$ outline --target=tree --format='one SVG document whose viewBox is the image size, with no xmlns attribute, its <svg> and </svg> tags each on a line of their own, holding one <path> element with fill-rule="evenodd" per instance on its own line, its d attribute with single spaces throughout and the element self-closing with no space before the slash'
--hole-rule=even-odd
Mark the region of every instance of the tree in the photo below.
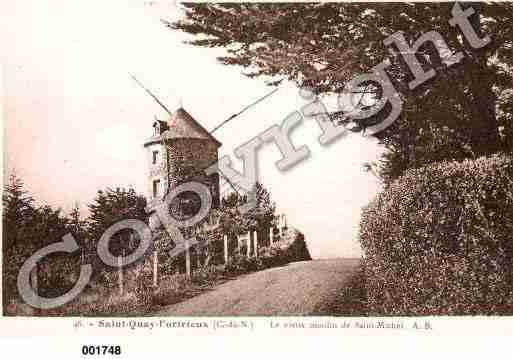
<svg viewBox="0 0 513 359">
<path fill-rule="evenodd" d="M 25 260 L 33 250 L 32 236 L 33 232 L 31 225 L 34 221 L 36 211 L 33 204 L 35 199 L 24 189 L 24 183 L 20 178 L 13 174 L 4 186 L 3 197 L 3 212 L 2 254 L 3 258 L 2 265 L 2 284 L 3 308 L 5 314 L 9 301 L 17 297 L 16 281 L 19 269 Z"/>
<path fill-rule="evenodd" d="M 28 242 L 26 235 L 29 229 L 27 224 L 34 220 L 35 210 L 33 204 L 34 200 L 30 194 L 24 188 L 24 183 L 20 178 L 13 174 L 11 175 L 8 183 L 4 185 L 3 198 L 3 248 L 9 248 L 12 246 L 20 246 Z"/>
<path fill-rule="evenodd" d="M 136 193 L 133 188 L 126 189 L 117 187 L 116 189 L 107 188 L 106 190 L 99 190 L 93 203 L 89 205 L 90 215 L 88 219 L 88 234 L 93 244 L 97 244 L 101 237 L 110 226 L 124 219 L 137 219 L 147 223 L 147 215 L 145 211 L 146 205 L 146 200 L 144 196 Z M 121 255 L 123 251 L 131 252 L 137 248 L 139 239 L 136 234 L 131 229 L 122 230 L 115 234 L 111 243 L 111 252 L 115 255 Z"/>
<path fill-rule="evenodd" d="M 8 183 L 4 185 L 3 202 L 3 266 L 2 270 L 3 278 L 3 296 L 5 305 L 18 296 L 16 286 L 16 282 L 19 271 L 24 262 L 36 251 L 54 242 L 61 241 L 63 236 L 68 232 L 68 219 L 62 214 L 60 209 L 53 209 L 50 205 L 35 206 L 33 197 L 24 188 L 23 181 L 15 175 L 11 175 Z M 46 257 L 39 264 L 39 268 L 43 264 L 52 269 L 51 273 L 58 273 L 64 275 L 62 268 L 69 265 L 69 258 L 63 254 L 53 254 Z M 47 275 L 39 273 L 40 286 L 44 287 Z M 56 263 L 60 260 L 65 264 L 60 266 Z M 62 286 L 63 280 L 54 282 Z M 45 294 L 41 287 L 39 292 Z"/>
<path fill-rule="evenodd" d="M 511 120 L 513 77 L 513 3 L 475 3 L 462 5 L 474 7 L 475 13 L 469 19 L 479 35 L 487 34 L 493 39 L 489 45 L 481 49 L 473 49 L 458 29 L 450 26 L 449 21 L 454 3 L 397 3 L 237 4 L 225 4 L 184 4 L 184 18 L 174 23 L 164 22 L 170 28 L 183 31 L 194 36 L 190 44 L 202 47 L 223 47 L 228 55 L 217 58 L 222 64 L 241 66 L 248 77 L 264 76 L 272 86 L 284 80 L 294 81 L 298 86 L 308 86 L 321 96 L 341 92 L 345 84 L 355 75 L 365 73 L 386 58 L 391 62 L 387 70 L 404 102 L 402 114 L 393 126 L 377 135 L 389 151 L 383 159 L 382 174 L 387 182 L 400 175 L 404 169 L 423 165 L 446 158 L 468 158 L 503 150 L 513 151 L 513 124 Z M 397 48 L 391 54 L 383 39 L 401 30 L 411 46 L 419 36 L 433 30 L 442 34 L 452 52 L 460 51 L 465 55 L 460 64 L 447 68 L 442 62 L 434 46 L 428 44 L 419 48 L 416 54 L 425 69 L 434 68 L 438 74 L 436 78 L 412 90 L 407 86 L 412 77 Z M 344 113 L 338 112 L 332 115 L 333 122 L 343 120 Z"/>
<path fill-rule="evenodd" d="M 88 230 L 88 221 L 82 218 L 80 211 L 80 206 L 78 202 L 75 202 L 70 213 L 69 213 L 67 221 L 67 231 L 72 234 L 73 238 L 78 242 L 81 249 L 81 261 L 89 262 L 89 258 L 91 254 L 95 252 L 92 241 L 90 241 Z"/>
<path fill-rule="evenodd" d="M 269 191 L 260 183 L 258 182 L 254 185 L 255 201 L 254 207 L 247 212 L 243 214 L 244 222 L 249 228 L 258 229 L 267 228 L 274 222 L 275 216 L 276 205 L 271 199 Z"/>
<path fill-rule="evenodd" d="M 248 196 L 243 196 L 235 192 L 231 192 L 221 200 L 221 224 L 224 233 L 238 234 L 243 233 L 249 230 L 253 230 L 267 228 L 271 225 L 275 219 L 276 204 L 271 199 L 270 193 L 261 183 L 257 182 L 254 187 L 254 205 L 250 210 L 243 214 L 237 209 L 248 201 Z"/>
<path fill-rule="evenodd" d="M 87 221 L 82 218 L 80 211 L 80 207 L 78 202 L 75 202 L 71 211 L 69 215 L 68 223 L 68 227 L 70 231 L 73 235 L 75 239 L 83 243 L 85 241 L 87 234 L 86 229 Z"/>
<path fill-rule="evenodd" d="M 34 220 L 30 223 L 33 234 L 32 240 L 34 245 L 39 249 L 56 242 L 61 241 L 63 236 L 69 232 L 68 227 L 68 219 L 62 213 L 61 208 L 55 209 L 48 205 L 44 205 L 37 208 L 35 213 Z"/>
</svg>

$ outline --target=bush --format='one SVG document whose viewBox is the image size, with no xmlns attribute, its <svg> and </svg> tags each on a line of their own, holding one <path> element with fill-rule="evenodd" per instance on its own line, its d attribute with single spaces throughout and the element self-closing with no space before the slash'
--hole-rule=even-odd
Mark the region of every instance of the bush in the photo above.
<svg viewBox="0 0 513 359">
<path fill-rule="evenodd" d="M 185 274 L 175 274 L 160 278 L 157 289 L 154 293 L 153 298 L 153 305 L 162 306 L 174 304 L 179 302 L 187 298 L 187 292 L 190 287 L 189 280 Z"/>
<path fill-rule="evenodd" d="M 442 162 L 419 169 L 411 169 L 386 188 L 363 212 L 360 228 L 360 239 L 365 256 L 366 283 L 370 314 L 415 315 L 460 314 L 513 314 L 512 290 L 513 286 L 513 160 L 503 154 L 460 162 Z"/>
<path fill-rule="evenodd" d="M 259 260 L 253 257 L 248 258 L 244 255 L 238 254 L 230 258 L 229 262 L 225 265 L 225 271 L 227 274 L 236 275 L 245 274 L 259 269 Z"/>
<path fill-rule="evenodd" d="M 206 286 L 212 285 L 221 279 L 222 275 L 222 266 L 215 266 L 211 265 L 209 266 L 197 268 L 194 272 L 193 270 L 191 281 L 195 284 L 202 285 L 208 285 Z"/>
<path fill-rule="evenodd" d="M 296 230 L 292 230 L 291 237 L 292 235 L 293 240 L 286 250 L 285 255 L 289 257 L 289 261 L 301 261 L 312 260 L 304 238 L 304 235 L 300 232 Z"/>
<path fill-rule="evenodd" d="M 285 251 L 278 247 L 263 247 L 259 252 L 259 258 L 261 262 L 262 267 L 267 268 L 284 265 L 290 262 L 290 261 Z"/>
</svg>

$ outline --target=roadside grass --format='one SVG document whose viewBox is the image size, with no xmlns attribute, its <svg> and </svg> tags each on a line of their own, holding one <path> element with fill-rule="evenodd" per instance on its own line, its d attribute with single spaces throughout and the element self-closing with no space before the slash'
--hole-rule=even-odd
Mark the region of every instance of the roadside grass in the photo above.
<svg viewBox="0 0 513 359">
<path fill-rule="evenodd" d="M 365 284 L 365 275 L 363 265 L 361 264 L 349 279 L 346 286 L 329 301 L 325 303 L 314 311 L 311 315 L 324 316 L 362 317 L 368 316 L 367 295 Z"/>
<path fill-rule="evenodd" d="M 150 316 L 166 307 L 192 298 L 209 291 L 226 282 L 243 276 L 250 273 L 270 268 L 282 266 L 293 261 L 292 259 L 275 253 L 266 257 L 265 253 L 259 258 L 247 258 L 243 256 L 237 256 L 227 265 L 212 265 L 194 270 L 191 279 L 184 274 L 172 274 L 160 277 L 157 286 L 153 288 L 151 277 L 140 277 L 127 280 L 125 286 L 123 294 L 119 292 L 115 275 L 111 278 L 108 286 L 97 285 L 86 290 L 78 297 L 61 307 L 44 310 L 36 310 L 23 303 L 17 303 L 16 316 L 69 316 L 92 317 L 110 316 L 117 317 Z"/>
<path fill-rule="evenodd" d="M 85 293 L 69 303 L 59 308 L 46 310 L 32 310 L 25 313 L 20 313 L 16 315 L 41 316 L 70 316 L 93 317 L 109 316 L 116 317 L 149 316 L 153 313 L 167 306 L 181 302 L 211 290 L 223 283 L 241 276 L 246 273 L 228 273 L 223 266 L 211 266 L 194 274 L 190 279 L 184 274 L 175 274 L 161 277 L 157 287 L 147 286 L 127 286 L 124 295 L 120 294 L 118 288 L 96 288 Z"/>
</svg>

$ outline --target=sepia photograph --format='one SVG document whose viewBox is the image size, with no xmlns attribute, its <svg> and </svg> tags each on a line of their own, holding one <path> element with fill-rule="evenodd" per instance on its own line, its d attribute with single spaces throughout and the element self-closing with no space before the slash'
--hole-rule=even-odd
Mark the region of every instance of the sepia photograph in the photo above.
<svg viewBox="0 0 513 359">
<path fill-rule="evenodd" d="M 236 318 L 269 318 L 269 327 L 385 329 L 433 329 L 425 317 L 504 317 L 513 315 L 513 2 L 262 2 L 202 3 L 152 0 L 74 1 L 41 1 L 19 0 L 1 4 L 3 88 L 2 318 L 84 318 L 91 322 L 73 321 L 75 329 L 85 325 L 100 329 L 209 328 L 251 329 L 257 323 Z M 283 317 L 322 318 L 321 322 L 279 322 Z M 100 354 L 101 348 L 84 346 L 82 355 Z M 103 350 L 118 356 L 116 346 Z"/>
</svg>

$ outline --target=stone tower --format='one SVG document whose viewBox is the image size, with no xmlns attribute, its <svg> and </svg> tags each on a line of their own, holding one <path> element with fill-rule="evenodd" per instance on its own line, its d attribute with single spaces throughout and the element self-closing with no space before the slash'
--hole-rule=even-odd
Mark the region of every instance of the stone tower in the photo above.
<svg viewBox="0 0 513 359">
<path fill-rule="evenodd" d="M 167 122 L 156 120 L 153 124 L 153 136 L 144 142 L 144 146 L 147 151 L 147 158 L 149 165 L 149 202 L 157 199 L 161 199 L 174 188 L 183 183 L 194 181 L 202 183 L 210 188 L 213 202 L 212 207 L 215 208 L 219 206 L 219 178 L 217 173 L 209 176 L 205 175 L 205 169 L 218 161 L 218 148 L 222 145 L 187 112 L 181 107 L 172 114 Z M 185 193 L 179 197 L 178 202 L 172 201 L 173 214 L 188 216 L 195 213 L 185 213 L 186 203 L 195 200 Z"/>
</svg>

